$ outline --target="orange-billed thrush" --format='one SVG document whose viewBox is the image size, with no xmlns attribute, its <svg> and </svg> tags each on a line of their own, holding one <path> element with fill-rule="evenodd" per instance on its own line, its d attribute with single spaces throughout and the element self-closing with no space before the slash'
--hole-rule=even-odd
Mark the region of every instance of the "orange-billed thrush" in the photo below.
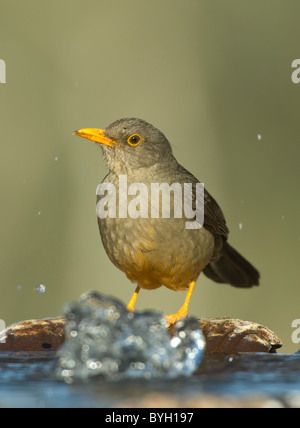
<svg viewBox="0 0 300 428">
<path fill-rule="evenodd" d="M 186 218 L 173 215 L 168 218 L 163 217 L 160 209 L 158 218 L 151 218 L 150 207 L 146 213 L 134 217 L 116 215 L 98 219 L 101 237 L 105 249 L 112 262 L 127 275 L 129 279 L 137 284 L 136 290 L 127 308 L 133 311 L 137 296 L 141 288 L 154 289 L 163 286 L 173 290 L 189 290 L 184 304 L 177 314 L 166 316 L 170 324 L 187 315 L 189 301 L 197 279 L 201 272 L 216 282 L 229 284 L 236 287 L 248 288 L 259 284 L 259 272 L 227 242 L 228 230 L 224 216 L 216 201 L 205 189 L 203 198 L 204 214 L 203 227 L 192 229 L 186 227 Z M 195 205 L 195 185 L 200 182 L 188 171 L 179 164 L 173 155 L 171 145 L 163 133 L 144 120 L 133 118 L 118 120 L 104 129 L 87 128 L 76 131 L 75 134 L 101 144 L 105 161 L 110 173 L 104 178 L 103 183 L 110 183 L 115 186 L 117 198 L 123 198 L 119 193 L 120 176 L 126 176 L 128 186 L 135 183 L 143 183 L 150 192 L 152 183 L 166 183 L 170 186 L 174 183 L 193 183 L 193 200 Z M 125 200 L 128 205 L 133 198 L 129 194 Z M 170 193 L 170 204 L 174 203 L 174 195 Z M 97 202 L 102 197 L 98 195 Z"/>
</svg>

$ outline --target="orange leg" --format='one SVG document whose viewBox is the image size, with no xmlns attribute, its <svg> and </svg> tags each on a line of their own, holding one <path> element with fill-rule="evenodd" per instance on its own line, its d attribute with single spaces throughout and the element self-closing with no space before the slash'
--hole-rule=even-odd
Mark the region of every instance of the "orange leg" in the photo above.
<svg viewBox="0 0 300 428">
<path fill-rule="evenodd" d="M 137 287 L 127 307 L 127 310 L 134 312 L 135 309 L 134 308 L 136 300 L 141 288 L 142 287 L 138 286 Z"/>
<path fill-rule="evenodd" d="M 168 327 L 176 322 L 181 319 L 185 318 L 188 314 L 188 308 L 191 297 L 196 283 L 196 281 L 192 281 L 189 286 L 189 288 L 185 301 L 183 305 L 176 314 L 166 315 L 165 317 L 167 321 L 167 325 Z"/>
</svg>

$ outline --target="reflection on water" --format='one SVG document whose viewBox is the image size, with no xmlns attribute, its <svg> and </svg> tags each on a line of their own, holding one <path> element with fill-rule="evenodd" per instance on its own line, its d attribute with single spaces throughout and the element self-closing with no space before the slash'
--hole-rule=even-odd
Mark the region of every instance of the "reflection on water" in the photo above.
<svg viewBox="0 0 300 428">
<path fill-rule="evenodd" d="M 0 407 L 114 407 L 120 405 L 126 400 L 144 397 L 148 394 L 156 392 L 170 394 L 174 397 L 191 397 L 206 393 L 239 397 L 263 393 L 275 398 L 285 401 L 288 397 L 300 395 L 300 354 L 287 355 L 273 354 L 246 354 L 232 357 L 226 356 L 205 357 L 197 373 L 193 377 L 174 380 L 154 380 L 148 381 L 137 380 L 110 382 L 95 378 L 87 383 L 80 383 L 69 385 L 57 381 L 54 376 L 54 368 L 56 361 L 56 354 L 52 352 L 30 353 L 22 353 L 2 352 L 0 356 Z"/>
</svg>

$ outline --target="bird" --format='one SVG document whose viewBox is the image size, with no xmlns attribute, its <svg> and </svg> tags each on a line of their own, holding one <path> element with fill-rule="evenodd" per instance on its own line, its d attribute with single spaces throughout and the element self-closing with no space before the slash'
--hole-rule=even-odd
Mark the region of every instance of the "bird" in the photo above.
<svg viewBox="0 0 300 428">
<path fill-rule="evenodd" d="M 105 162 L 109 172 L 101 183 L 104 189 L 115 189 L 115 193 L 111 193 L 109 199 L 106 192 L 97 192 L 97 208 L 106 194 L 106 207 L 115 199 L 115 204 L 111 205 L 113 215 L 109 215 L 109 211 L 97 217 L 103 245 L 108 256 L 114 265 L 126 274 L 127 278 L 137 285 L 127 307 L 128 311 L 135 311 L 136 300 L 141 289 L 152 290 L 163 286 L 175 291 L 187 291 L 183 306 L 175 313 L 165 316 L 168 326 L 188 316 L 188 307 L 197 280 L 201 272 L 216 283 L 222 283 L 241 288 L 249 288 L 259 285 L 260 272 L 227 242 L 229 232 L 223 212 L 216 201 L 205 188 L 202 193 L 203 221 L 193 227 L 187 227 L 187 216 L 183 212 L 183 207 L 175 214 L 175 206 L 168 216 L 162 216 L 162 196 L 158 198 L 152 212 L 154 200 L 142 209 L 155 183 L 159 185 L 164 183 L 171 187 L 175 183 L 181 184 L 183 190 L 185 185 L 192 186 L 190 201 L 194 209 L 197 201 L 196 187 L 201 182 L 176 160 L 170 143 L 163 132 L 144 120 L 136 118 L 123 118 L 115 121 L 103 129 L 95 128 L 84 128 L 77 130 L 73 134 L 100 144 Z M 169 205 L 175 202 L 175 192 L 170 191 Z M 122 202 L 127 205 L 121 211 L 115 207 Z M 137 182 L 140 193 L 131 192 Z M 122 194 L 130 188 L 131 194 Z M 128 216 L 129 207 L 134 215 Z"/>
</svg>

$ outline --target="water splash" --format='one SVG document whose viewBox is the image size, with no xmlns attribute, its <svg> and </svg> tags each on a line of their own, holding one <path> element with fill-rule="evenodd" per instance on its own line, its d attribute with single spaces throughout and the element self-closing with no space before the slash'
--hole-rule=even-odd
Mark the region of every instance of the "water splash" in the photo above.
<svg viewBox="0 0 300 428">
<path fill-rule="evenodd" d="M 42 294 L 46 292 L 46 286 L 42 284 L 38 284 L 40 285 L 36 285 L 35 290 L 36 293 L 38 294 Z"/>
<path fill-rule="evenodd" d="M 205 348 L 205 341 L 197 319 L 191 318 L 178 322 L 174 327 L 171 336 L 166 326 L 166 320 L 159 312 L 145 312 L 135 313 L 129 312 L 120 301 L 104 296 L 95 292 L 91 292 L 82 296 L 79 302 L 72 302 L 67 305 L 65 311 L 66 323 L 66 341 L 59 351 L 56 372 L 57 377 L 69 384 L 75 381 L 86 381 L 97 376 L 109 380 L 134 379 L 152 379 L 157 378 L 170 379 L 182 376 L 189 376 L 195 371 L 199 364 Z"/>
</svg>

